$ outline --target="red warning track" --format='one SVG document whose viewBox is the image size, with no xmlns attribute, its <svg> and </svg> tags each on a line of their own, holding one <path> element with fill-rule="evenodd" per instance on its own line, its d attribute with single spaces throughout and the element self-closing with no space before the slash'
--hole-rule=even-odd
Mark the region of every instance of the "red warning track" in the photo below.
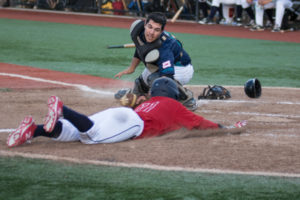
<svg viewBox="0 0 300 200">
<path fill-rule="evenodd" d="M 79 84 L 87 85 L 91 87 L 100 88 L 110 88 L 127 87 L 131 87 L 133 83 L 120 80 L 99 77 L 79 74 L 62 72 L 45 69 L 34 68 L 29 66 L 23 66 L 11 64 L 4 63 L 0 63 L 0 74 L 8 74 L 5 76 L 0 76 L 0 88 L 37 88 L 35 89 L 42 88 L 53 88 L 64 87 L 64 86 L 40 82 L 39 81 L 38 85 L 36 81 L 21 79 L 12 75 L 30 76 L 32 78 L 37 78 L 49 80 L 54 81 L 62 81 L 66 83 Z"/>
<path fill-rule="evenodd" d="M 27 9 L 20 9 L 0 8 L 0 18 L 16 19 L 23 20 L 42 21 L 59 23 L 78 24 L 82 25 L 101 26 L 109 27 L 124 28 L 129 29 L 130 25 L 136 18 L 94 14 L 73 13 L 69 12 L 60 12 L 46 11 Z M 281 33 L 273 33 L 269 30 L 261 32 L 252 32 L 242 27 L 227 26 L 217 25 L 201 25 L 193 21 L 179 21 L 174 23 L 168 22 L 165 30 L 172 32 L 187 33 L 205 35 L 217 36 L 232 37 L 241 38 L 256 39 L 300 43 L 300 31 Z"/>
</svg>

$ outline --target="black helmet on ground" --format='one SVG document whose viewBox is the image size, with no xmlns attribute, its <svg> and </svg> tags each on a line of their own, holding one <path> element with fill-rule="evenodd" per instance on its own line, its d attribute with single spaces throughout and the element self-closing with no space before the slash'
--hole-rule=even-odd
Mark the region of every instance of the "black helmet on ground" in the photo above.
<svg viewBox="0 0 300 200">
<path fill-rule="evenodd" d="M 259 98 L 261 96 L 262 88 L 261 90 L 261 85 L 260 81 L 256 78 L 252 78 L 254 79 L 250 79 L 245 83 L 244 88 L 245 93 L 248 97 L 253 98 Z"/>
</svg>

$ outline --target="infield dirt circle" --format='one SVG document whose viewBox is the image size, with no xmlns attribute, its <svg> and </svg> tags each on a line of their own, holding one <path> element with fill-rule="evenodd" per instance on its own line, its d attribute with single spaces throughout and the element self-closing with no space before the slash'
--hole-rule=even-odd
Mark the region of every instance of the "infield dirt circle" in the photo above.
<svg viewBox="0 0 300 200">
<path fill-rule="evenodd" d="M 261 99 L 250 99 L 244 94 L 243 87 L 226 87 L 233 94 L 230 100 L 210 101 L 200 100 L 196 113 L 212 121 L 226 125 L 241 120 L 248 120 L 248 127 L 240 134 L 230 134 L 219 132 L 194 131 L 189 134 L 186 130 L 180 130 L 161 137 L 139 140 L 134 140 L 112 144 L 85 145 L 78 142 L 66 143 L 56 142 L 50 139 L 41 137 L 35 139 L 29 144 L 25 144 L 19 147 L 9 149 L 6 145 L 6 139 L 10 130 L 16 128 L 26 115 L 32 115 L 38 124 L 42 123 L 47 111 L 46 101 L 50 95 L 58 95 L 66 105 L 78 111 L 88 115 L 107 108 L 120 106 L 113 98 L 113 94 L 121 87 L 132 86 L 132 83 L 84 75 L 67 73 L 10 64 L 0 63 L 0 91 L 1 95 L 0 130 L 0 155 L 10 155 L 14 153 L 27 156 L 37 154 L 39 155 L 68 158 L 85 161 L 103 161 L 109 163 L 125 163 L 143 165 L 205 169 L 231 170 L 245 172 L 286 173 L 300 176 L 300 90 L 296 88 L 269 88 L 263 87 Z M 39 13 L 24 11 L 1 9 L 0 17 L 7 17 L 11 13 L 10 18 L 21 18 L 21 14 L 25 14 L 21 19 L 50 21 L 56 19 L 57 22 L 72 23 L 70 15 L 43 12 Z M 253 34 L 248 37 L 265 37 L 269 39 L 297 42 L 300 40 L 299 33 L 294 37 L 283 36 L 276 39 L 274 35 L 268 36 L 266 31 L 265 36 Z M 82 23 L 86 20 L 88 25 L 99 25 L 96 19 L 100 17 L 74 15 L 77 23 Z M 122 25 L 128 27 L 133 19 L 121 18 L 109 18 L 117 23 L 121 21 Z M 223 27 L 226 34 L 233 30 L 231 36 L 235 37 L 239 30 L 244 31 L 235 27 Z M 195 95 L 199 95 L 205 86 L 189 86 Z M 184 30 L 188 30 L 184 25 L 190 26 L 190 23 L 183 23 L 179 26 Z M 175 24 L 170 26 L 172 30 L 180 27 Z M 82 85 L 89 87 L 89 91 Z M 53 17 L 47 20 L 47 16 Z"/>
</svg>

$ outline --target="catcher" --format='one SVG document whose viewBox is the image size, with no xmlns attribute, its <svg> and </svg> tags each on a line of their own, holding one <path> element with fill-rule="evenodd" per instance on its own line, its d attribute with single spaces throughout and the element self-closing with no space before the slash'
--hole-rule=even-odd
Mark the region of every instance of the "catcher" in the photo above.
<svg viewBox="0 0 300 200">
<path fill-rule="evenodd" d="M 120 142 L 125 140 L 147 138 L 161 135 L 174 130 L 184 127 L 188 129 L 211 129 L 228 128 L 208 120 L 190 111 L 177 101 L 179 93 L 176 83 L 171 78 L 157 78 L 154 82 L 151 88 L 151 98 L 138 106 L 134 110 L 127 107 L 120 107 L 107 109 L 88 117 L 73 110 L 64 105 L 62 101 L 57 96 L 51 96 L 48 100 L 48 113 L 44 125 L 36 125 L 31 117 L 26 117 L 18 128 L 8 135 L 7 144 L 10 147 L 18 146 L 33 138 L 41 136 L 52 138 L 53 140 L 65 142 L 70 141 L 79 141 L 85 144 L 110 143 Z M 237 122 L 233 128 L 238 128 L 246 125 L 246 122 Z"/>
<path fill-rule="evenodd" d="M 156 78 L 164 76 L 174 79 L 179 88 L 180 95 L 178 100 L 190 110 L 196 110 L 197 106 L 196 102 L 191 91 L 182 86 L 186 84 L 191 80 L 194 72 L 194 69 L 191 63 L 191 59 L 187 52 L 184 49 L 180 41 L 170 34 L 164 31 L 167 20 L 164 14 L 158 12 L 154 12 L 149 14 L 145 22 L 141 20 L 137 20 L 132 23 L 130 30 L 131 38 L 136 46 L 136 50 L 132 59 L 130 66 L 126 69 L 116 74 L 115 77 L 120 78 L 124 75 L 134 73 L 141 61 L 145 64 L 145 68 L 141 75 L 135 80 L 135 84 L 132 92 L 137 95 L 140 96 L 147 94 L 152 83 Z M 121 97 L 124 92 L 121 91 L 115 95 L 117 99 Z"/>
</svg>

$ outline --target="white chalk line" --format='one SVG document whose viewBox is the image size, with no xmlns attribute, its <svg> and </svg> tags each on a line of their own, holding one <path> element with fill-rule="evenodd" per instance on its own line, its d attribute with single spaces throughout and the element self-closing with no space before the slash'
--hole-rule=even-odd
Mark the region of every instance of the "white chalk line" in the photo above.
<svg viewBox="0 0 300 200">
<path fill-rule="evenodd" d="M 14 131 L 16 129 L 0 129 L 0 133 L 5 133 Z"/>
<path fill-rule="evenodd" d="M 274 103 L 274 104 L 291 105 L 300 105 L 300 102 L 283 101 L 277 102 L 262 101 L 258 100 L 227 100 L 204 100 L 202 99 L 197 101 L 198 105 L 207 104 L 212 104 L 217 103 L 215 104 L 225 103 L 223 104 L 232 103 L 243 103 L 260 104 L 269 104 Z"/>
<path fill-rule="evenodd" d="M 93 89 L 85 85 L 79 84 L 74 84 L 58 81 L 49 80 L 45 79 L 28 76 L 16 74 L 4 73 L 0 73 L 0 75 L 5 76 L 7 76 L 19 78 L 33 81 L 42 82 L 53 84 L 55 84 L 65 86 L 74 87 L 80 90 L 88 92 L 91 92 L 104 95 L 113 95 L 114 93 L 110 91 L 106 91 Z"/>
<path fill-rule="evenodd" d="M 292 134 L 282 134 L 278 133 L 280 134 L 274 133 L 267 133 L 262 136 L 264 136 L 278 138 L 286 137 L 293 138 L 299 138 L 300 136 L 300 135 L 296 133 Z"/>
<path fill-rule="evenodd" d="M 289 118 L 300 118 L 300 115 L 292 115 L 278 114 L 264 113 L 248 112 L 228 112 L 227 114 L 239 115 L 243 115 L 258 116 L 274 117 Z M 215 110 L 205 110 L 201 109 L 196 111 L 199 113 L 221 113 L 219 114 L 223 113 L 223 112 Z"/>
<path fill-rule="evenodd" d="M 262 89 L 266 88 L 267 89 L 276 89 L 283 90 L 281 89 L 296 90 L 300 90 L 300 88 L 292 87 L 271 87 L 265 86 L 263 87 L 262 88 Z M 185 86 L 193 88 L 195 87 L 199 88 L 197 87 L 208 87 L 208 85 L 185 85 Z M 242 88 L 243 90 L 244 86 L 243 86 L 227 85 L 222 87 L 235 88 Z"/>
<path fill-rule="evenodd" d="M 113 95 L 114 93 L 110 91 L 99 90 L 93 89 L 85 85 L 81 84 L 76 84 L 68 83 L 60 81 L 56 81 L 45 79 L 34 77 L 16 74 L 6 73 L 0 73 L 0 75 L 13 77 L 20 78 L 33 81 L 43 82 L 65 86 L 74 87 L 83 91 L 106 95 Z M 214 103 L 265 103 L 267 104 L 272 103 L 281 104 L 300 105 L 300 102 L 292 102 L 288 101 L 280 102 L 272 102 L 260 101 L 234 100 L 199 100 L 198 103 L 199 105 L 203 104 Z M 300 90 L 300 88 L 286 88 L 289 89 L 293 89 Z M 240 86 L 229 86 L 232 87 L 242 87 Z M 193 85 L 189 85 L 190 88 Z M 283 87 L 280 88 L 283 89 Z"/>
<path fill-rule="evenodd" d="M 243 175 L 266 176 L 287 177 L 300 178 L 300 174 L 296 173 L 287 173 L 273 172 L 253 171 L 249 171 L 227 170 L 214 169 L 196 168 L 183 167 L 171 166 L 166 166 L 147 164 L 130 163 L 114 162 L 102 161 L 96 160 L 80 159 L 68 157 L 64 157 L 51 155 L 47 155 L 30 153 L 14 152 L 1 150 L 0 153 L 1 156 L 19 156 L 28 158 L 41 159 L 45 159 L 57 161 L 63 161 L 81 164 L 89 164 L 105 166 L 119 167 L 138 168 L 165 171 L 173 171 L 196 172 L 204 173 L 223 174 L 228 174 Z"/>
<path fill-rule="evenodd" d="M 67 161 L 77 163 L 83 163 L 90 164 L 111 166 L 124 167 L 131 167 L 151 169 L 155 170 L 174 171 L 200 172 L 204 173 L 227 174 L 253 175 L 269 176 L 292 177 L 300 177 L 300 174 L 279 173 L 261 172 L 249 172 L 229 170 L 210 169 L 192 168 L 179 167 L 173 166 L 169 167 L 157 165 L 140 164 L 130 163 L 132 164 L 113 162 L 101 161 L 89 160 L 85 160 L 66 157 L 60 157 L 48 155 L 22 153 L 18 152 L 0 151 L 0 155 L 11 156 L 20 156 L 24 157 L 33 158 L 45 159 Z M 96 90 L 89 87 L 85 85 L 79 84 L 74 84 L 57 81 L 50 80 L 39 78 L 16 74 L 4 73 L 0 73 L 0 75 L 5 76 L 15 77 L 34 81 L 43 82 L 60 85 L 73 87 L 77 88 L 83 91 L 91 92 L 99 94 L 107 95 L 111 95 L 114 93 L 109 91 Z M 222 102 L 231 103 L 248 102 L 253 103 L 253 101 L 230 101 L 219 101 Z M 16 129 L 0 129 L 0 132 L 10 132 Z M 285 104 L 285 102 L 276 102 L 279 104 Z M 295 104 L 294 102 L 287 102 L 287 104 Z M 207 101 L 207 103 L 211 103 L 213 101 Z M 300 103 L 296 102 L 296 105 Z"/>
</svg>

